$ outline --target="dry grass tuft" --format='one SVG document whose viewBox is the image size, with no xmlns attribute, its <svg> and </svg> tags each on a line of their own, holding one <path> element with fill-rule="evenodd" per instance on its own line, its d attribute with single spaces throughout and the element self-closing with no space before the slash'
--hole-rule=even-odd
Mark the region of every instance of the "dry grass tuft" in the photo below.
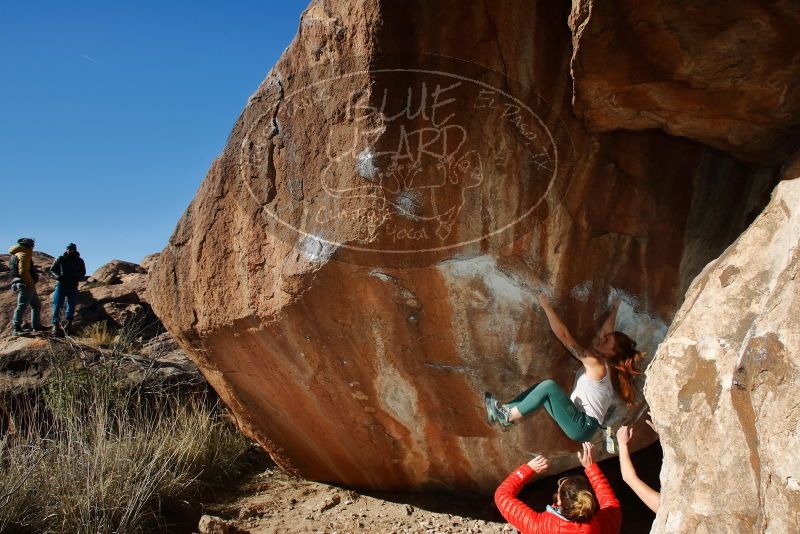
<svg viewBox="0 0 800 534">
<path fill-rule="evenodd" d="M 248 442 L 231 425 L 220 408 L 200 394 L 181 399 L 173 393 L 161 395 L 123 388 L 116 380 L 113 369 L 59 366 L 57 375 L 43 395 L 12 415 L 14 431 L 6 434 L 0 441 L 0 532 L 80 533 L 169 531 L 160 510 L 236 475 L 243 468 Z"/>
<path fill-rule="evenodd" d="M 81 341 L 90 346 L 97 348 L 109 348 L 113 347 L 118 333 L 104 321 L 99 321 L 92 324 L 82 330 L 79 337 Z"/>
</svg>

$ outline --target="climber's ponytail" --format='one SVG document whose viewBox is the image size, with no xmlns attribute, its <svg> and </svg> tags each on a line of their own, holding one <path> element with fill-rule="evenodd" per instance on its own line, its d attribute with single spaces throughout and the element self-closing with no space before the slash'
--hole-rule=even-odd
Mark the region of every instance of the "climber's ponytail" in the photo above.
<svg viewBox="0 0 800 534">
<path fill-rule="evenodd" d="M 611 334 L 615 339 L 614 356 L 607 357 L 607 361 L 611 372 L 611 377 L 615 390 L 626 404 L 631 407 L 634 404 L 636 396 L 636 388 L 634 382 L 635 377 L 641 374 L 638 368 L 638 364 L 643 360 L 646 354 L 636 350 L 636 343 L 624 333 L 615 331 Z"/>
</svg>

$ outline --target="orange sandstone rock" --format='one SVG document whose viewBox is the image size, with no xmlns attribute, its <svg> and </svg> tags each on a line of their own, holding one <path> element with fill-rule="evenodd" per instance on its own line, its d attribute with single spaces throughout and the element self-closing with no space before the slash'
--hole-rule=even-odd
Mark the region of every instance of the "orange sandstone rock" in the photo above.
<svg viewBox="0 0 800 534">
<path fill-rule="evenodd" d="M 487 424 L 482 404 L 485 389 L 507 399 L 541 379 L 554 378 L 569 390 L 578 365 L 556 341 L 535 304 L 536 291 L 547 290 L 577 338 L 587 344 L 603 319 L 612 292 L 625 297 L 617 327 L 633 336 L 652 355 L 690 280 L 731 242 L 759 210 L 774 180 L 772 171 L 750 167 L 708 146 L 656 132 L 589 134 L 573 114 L 571 102 L 569 9 L 556 2 L 369 2 L 314 1 L 304 14 L 295 39 L 248 102 L 219 158 L 215 161 L 150 274 L 148 296 L 159 318 L 193 358 L 234 413 L 242 429 L 281 464 L 310 478 L 372 488 L 443 488 L 456 491 L 491 491 L 502 476 L 536 452 L 549 454 L 554 471 L 574 465 L 576 447 L 545 414 L 538 414 L 505 433 Z M 617 406 L 611 422 L 639 419 L 643 405 L 630 413 Z M 642 429 L 639 445 L 655 438 Z"/>
</svg>

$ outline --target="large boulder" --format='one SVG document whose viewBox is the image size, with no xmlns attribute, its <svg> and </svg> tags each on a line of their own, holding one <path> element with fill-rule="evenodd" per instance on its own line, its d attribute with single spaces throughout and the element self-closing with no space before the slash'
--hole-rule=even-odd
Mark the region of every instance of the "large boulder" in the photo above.
<svg viewBox="0 0 800 534">
<path fill-rule="evenodd" d="M 647 372 L 646 396 L 659 429 L 665 457 L 661 475 L 662 498 L 653 533 L 740 532 L 788 533 L 800 531 L 800 405 L 796 397 L 800 386 L 800 175 L 800 163 L 786 173 L 789 180 L 779 183 L 766 210 L 724 254 L 706 267 L 692 283 L 685 300 Z"/>
<path fill-rule="evenodd" d="M 487 425 L 482 403 L 485 389 L 507 398 L 541 379 L 553 378 L 569 389 L 578 365 L 552 336 L 534 298 L 539 290 L 553 293 L 558 309 L 579 340 L 587 344 L 606 313 L 611 292 L 624 299 L 617 328 L 633 335 L 644 350 L 654 353 L 691 279 L 740 234 L 765 203 L 776 173 L 746 165 L 715 149 L 657 131 L 589 134 L 575 117 L 571 104 L 569 6 L 556 2 L 368 2 L 314 1 L 303 15 L 298 35 L 249 100 L 228 140 L 150 273 L 148 295 L 157 315 L 193 358 L 234 413 L 243 430 L 265 448 L 278 463 L 311 478 L 373 488 L 438 488 L 491 491 L 501 476 L 537 451 L 549 454 L 554 471 L 574 465 L 576 447 L 546 415 L 538 414 L 506 433 Z M 645 408 L 640 401 L 631 413 L 618 405 L 611 422 L 638 421 Z M 655 438 L 642 429 L 638 446 Z"/>
<path fill-rule="evenodd" d="M 751 161 L 781 163 L 800 146 L 800 10 L 795 0 L 762 1 L 756 0 L 693 0 L 677 2 L 669 0 L 573 0 L 573 11 L 569 21 L 575 35 L 572 66 L 575 110 L 592 131 L 659 128 L 671 134 L 696 139 Z"/>
</svg>

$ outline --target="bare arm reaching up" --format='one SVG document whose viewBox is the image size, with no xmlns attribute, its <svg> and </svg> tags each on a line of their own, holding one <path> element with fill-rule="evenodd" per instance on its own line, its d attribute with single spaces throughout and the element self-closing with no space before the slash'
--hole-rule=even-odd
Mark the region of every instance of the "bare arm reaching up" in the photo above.
<svg viewBox="0 0 800 534">
<path fill-rule="evenodd" d="M 608 316 L 595 337 L 601 338 L 615 330 L 616 319 L 620 303 L 619 299 L 615 299 L 611 306 L 611 308 Z"/>
<path fill-rule="evenodd" d="M 574 338 L 566 326 L 556 313 L 545 294 L 541 293 L 536 297 L 539 303 L 546 314 L 550 327 L 554 334 L 564 346 L 568 349 L 571 354 L 583 364 L 586 370 L 587 376 L 594 380 L 601 380 L 605 375 L 605 367 L 592 353 L 581 346 Z"/>
<path fill-rule="evenodd" d="M 617 433 L 617 439 L 619 446 L 619 454 L 620 466 L 623 478 L 625 482 L 636 494 L 653 512 L 657 512 L 660 504 L 660 493 L 653 489 L 639 478 L 632 463 L 628 447 L 628 443 L 632 437 L 633 433 L 633 429 L 627 426 L 621 426 Z"/>
<path fill-rule="evenodd" d="M 587 356 L 586 350 L 578 344 L 571 334 L 566 326 L 558 316 L 550 303 L 548 298 L 545 294 L 541 293 L 536 297 L 539 303 L 546 314 L 550 327 L 554 334 L 565 347 L 569 350 L 571 354 L 579 360 L 583 361 Z"/>
</svg>

